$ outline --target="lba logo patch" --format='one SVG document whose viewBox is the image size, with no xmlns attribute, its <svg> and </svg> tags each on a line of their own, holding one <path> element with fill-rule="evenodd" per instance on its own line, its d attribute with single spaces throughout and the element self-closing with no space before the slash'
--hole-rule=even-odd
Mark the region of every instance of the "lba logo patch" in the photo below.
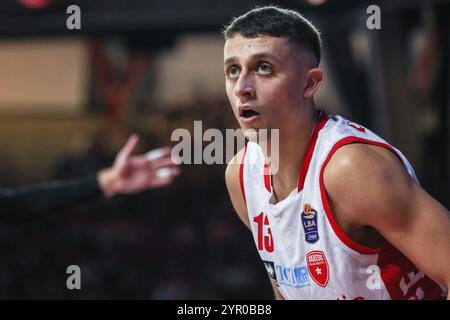
<svg viewBox="0 0 450 320">
<path fill-rule="evenodd" d="M 308 271 L 311 277 L 319 286 L 324 287 L 327 285 L 329 278 L 329 269 L 327 261 L 323 251 L 316 251 L 318 250 L 309 252 L 306 256 Z"/>
<path fill-rule="evenodd" d="M 279 284 L 277 277 L 274 263 L 270 261 L 267 261 L 263 260 L 264 265 L 269 275 L 269 276 L 272 280 L 274 284 L 275 284 L 278 288 Z"/>
<path fill-rule="evenodd" d="M 302 224 L 304 229 L 305 235 L 305 241 L 312 244 L 313 243 L 317 242 L 319 239 L 317 219 L 317 212 L 316 210 L 312 208 L 310 204 L 305 204 L 304 207 L 303 211 L 301 215 Z"/>
</svg>

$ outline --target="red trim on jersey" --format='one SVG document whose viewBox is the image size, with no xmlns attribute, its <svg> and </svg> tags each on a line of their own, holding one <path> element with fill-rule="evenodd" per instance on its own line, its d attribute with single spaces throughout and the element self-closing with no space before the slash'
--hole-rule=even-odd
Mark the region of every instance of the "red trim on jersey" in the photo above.
<svg viewBox="0 0 450 320">
<path fill-rule="evenodd" d="M 313 131 L 309 145 L 307 151 L 303 160 L 299 175 L 298 186 L 298 192 L 302 191 L 311 160 L 313 153 L 317 140 L 319 131 L 324 127 L 328 120 L 328 116 L 324 110 L 320 110 L 320 115 L 317 123 Z"/>
<path fill-rule="evenodd" d="M 445 299 L 444 293 L 441 287 L 424 273 L 419 271 L 413 263 L 397 249 L 387 242 L 379 254 L 377 261 L 378 267 L 379 265 L 381 277 L 392 300 L 404 300 L 408 299 L 412 300 Z"/>
<path fill-rule="evenodd" d="M 341 241 L 350 248 L 362 254 L 374 254 L 378 253 L 377 264 L 380 269 L 381 277 L 391 299 L 410 299 L 414 300 L 421 299 L 444 299 L 442 288 L 428 276 L 420 272 L 414 264 L 396 248 L 387 241 L 378 249 L 369 248 L 359 244 L 348 237 L 339 226 L 332 215 L 327 198 L 323 181 L 323 175 L 325 167 L 335 151 L 344 145 L 351 143 L 359 142 L 386 148 L 392 152 L 403 162 L 400 156 L 393 147 L 385 143 L 354 137 L 348 137 L 339 141 L 333 146 L 321 168 L 320 177 L 320 187 L 322 202 L 324 208 L 328 219 L 334 231 Z"/>
<path fill-rule="evenodd" d="M 244 184 L 244 165 L 245 157 L 247 149 L 247 145 L 245 145 L 244 150 L 244 152 L 241 160 L 239 174 L 239 178 L 241 190 L 244 200 L 245 204 L 247 204 L 246 201 L 245 191 Z"/>
<path fill-rule="evenodd" d="M 264 164 L 264 182 L 266 190 L 270 193 L 271 193 L 271 175 L 270 173 L 268 164 Z"/>
<path fill-rule="evenodd" d="M 391 151 L 401 159 L 395 150 L 389 145 L 385 143 L 369 140 L 364 139 L 356 137 L 347 137 L 337 142 L 332 148 L 322 166 L 319 179 L 322 202 L 324 208 L 329 221 L 334 231 L 341 241 L 350 248 L 362 254 L 374 254 L 379 253 L 381 248 L 374 249 L 362 245 L 357 243 L 348 237 L 345 233 L 340 227 L 335 220 L 333 215 L 331 212 L 323 180 L 323 176 L 324 170 L 327 164 L 335 152 L 341 147 L 347 144 L 358 142 L 364 143 L 377 146 L 383 147 Z"/>
</svg>

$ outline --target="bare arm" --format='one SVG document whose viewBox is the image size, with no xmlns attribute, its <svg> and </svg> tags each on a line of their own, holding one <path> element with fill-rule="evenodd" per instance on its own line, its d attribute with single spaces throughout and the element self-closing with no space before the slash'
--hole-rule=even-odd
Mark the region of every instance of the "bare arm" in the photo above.
<svg viewBox="0 0 450 320">
<path fill-rule="evenodd" d="M 248 214 L 245 202 L 243 197 L 239 180 L 240 164 L 241 160 L 243 156 L 243 149 L 238 152 L 230 162 L 227 167 L 225 174 L 225 179 L 230 198 L 234 208 L 239 217 L 246 226 L 251 230 Z M 270 279 L 270 281 L 274 291 L 275 298 L 278 300 L 283 300 L 283 298 L 277 287 L 273 283 Z"/>
<path fill-rule="evenodd" d="M 248 214 L 245 202 L 243 197 L 239 180 L 240 163 L 245 149 L 241 149 L 232 159 L 227 166 L 225 173 L 225 180 L 229 195 L 233 206 L 237 214 L 244 224 L 251 230 Z"/>
<path fill-rule="evenodd" d="M 329 200 L 333 204 L 336 216 L 344 217 L 355 226 L 369 226 L 374 228 L 388 241 L 397 248 L 421 270 L 438 283 L 448 287 L 450 283 L 450 218 L 448 210 L 426 192 L 408 175 L 401 162 L 394 154 L 383 148 L 358 144 L 352 144 L 340 148 L 332 157 L 324 172 L 324 182 Z"/>
<path fill-rule="evenodd" d="M 281 294 L 279 290 L 276 286 L 272 281 L 272 280 L 269 279 L 271 284 L 274 291 L 274 295 L 276 300 L 284 300 L 284 298 Z"/>
</svg>

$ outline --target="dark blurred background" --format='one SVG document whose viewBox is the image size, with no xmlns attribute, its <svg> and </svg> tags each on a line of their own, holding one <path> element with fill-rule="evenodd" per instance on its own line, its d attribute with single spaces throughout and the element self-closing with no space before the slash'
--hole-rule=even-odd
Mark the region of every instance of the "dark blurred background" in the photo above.
<svg viewBox="0 0 450 320">
<path fill-rule="evenodd" d="M 157 1 L 135 0 L 121 1 L 1 0 L 0 5 L 0 187 L 13 187 L 53 179 L 79 177 L 111 164 L 116 153 L 132 131 L 141 135 L 140 152 L 171 143 L 170 136 L 175 128 L 192 129 L 194 120 L 203 120 L 203 128 L 236 128 L 237 124 L 226 99 L 222 66 L 224 42 L 219 31 L 231 19 L 258 5 L 272 4 L 274 1 Z M 0 226 L 0 299 L 80 298 L 85 299 L 216 299 L 273 298 L 266 272 L 256 252 L 252 237 L 233 212 L 224 183 L 225 165 L 184 165 L 182 175 L 171 187 L 86 204 L 21 227 Z M 326 81 L 315 101 L 330 114 L 341 114 L 370 128 L 402 151 L 411 162 L 424 188 L 449 209 L 450 205 L 450 128 L 450 86 L 449 81 L 450 1 L 391 0 L 387 1 L 300 0 L 279 1 L 274 4 L 298 10 L 320 27 L 324 42 L 324 58 L 321 66 L 326 71 Z M 80 265 L 82 272 L 82 291 L 66 289 L 66 267 L 73 264 Z M 68 30 L 66 8 L 74 3 L 81 8 L 81 30 Z M 368 5 L 377 4 L 381 10 L 381 30 L 369 30 L 366 25 Z"/>
</svg>

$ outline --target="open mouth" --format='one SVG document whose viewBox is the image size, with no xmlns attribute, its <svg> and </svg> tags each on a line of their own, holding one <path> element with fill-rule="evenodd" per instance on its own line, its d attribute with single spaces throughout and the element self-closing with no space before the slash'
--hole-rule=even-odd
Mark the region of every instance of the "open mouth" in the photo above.
<svg viewBox="0 0 450 320">
<path fill-rule="evenodd" d="M 244 105 L 239 107 L 239 116 L 244 119 L 249 119 L 260 115 L 260 113 L 254 110 L 254 107 L 250 106 L 246 106 Z"/>
<path fill-rule="evenodd" d="M 249 109 L 245 110 L 244 109 L 241 113 L 241 116 L 245 118 L 251 118 L 251 117 L 259 115 L 259 113 L 253 110 Z"/>
</svg>

